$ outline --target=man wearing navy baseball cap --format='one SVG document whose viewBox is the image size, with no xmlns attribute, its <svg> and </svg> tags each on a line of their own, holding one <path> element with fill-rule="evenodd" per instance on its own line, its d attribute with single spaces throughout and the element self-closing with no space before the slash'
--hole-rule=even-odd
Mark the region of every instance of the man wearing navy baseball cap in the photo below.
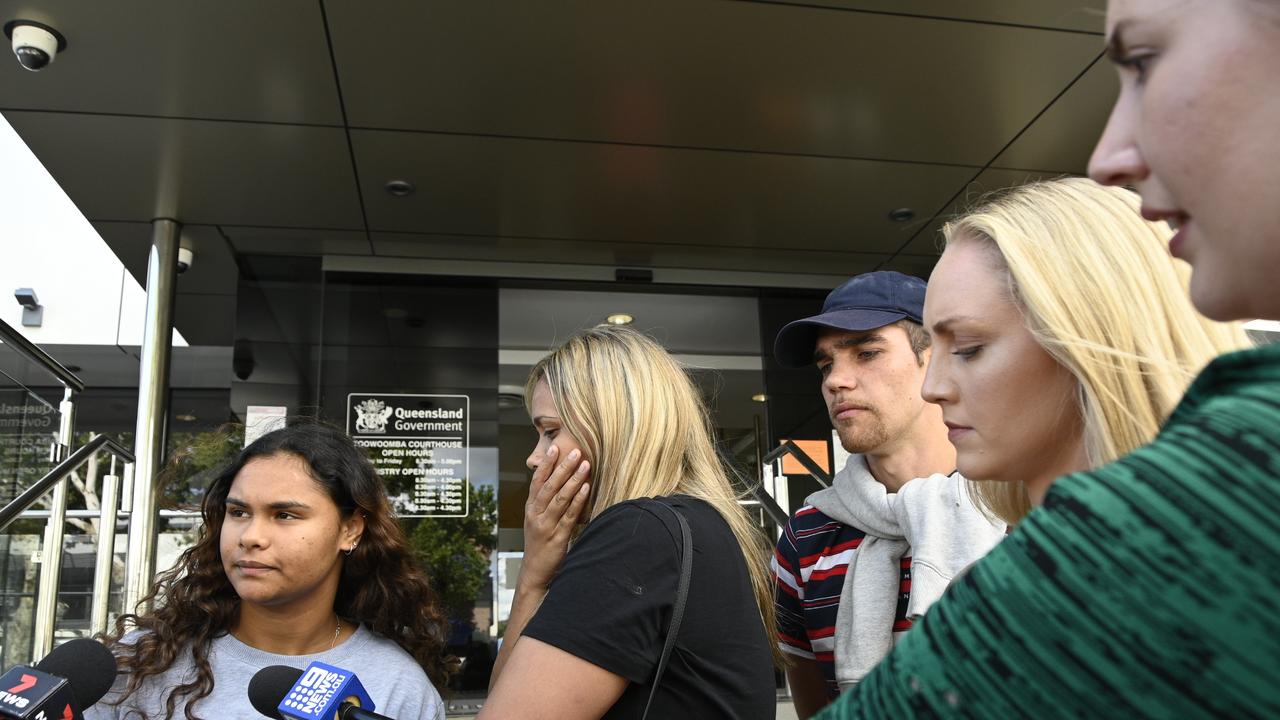
<svg viewBox="0 0 1280 720">
<path fill-rule="evenodd" d="M 955 471 L 955 456 L 939 407 L 925 403 L 920 394 L 931 349 L 921 322 L 926 282 L 897 272 L 885 271 L 858 275 L 829 293 L 820 314 L 788 323 L 775 338 L 775 357 L 785 366 L 816 365 L 821 375 L 821 392 L 837 436 L 851 456 L 830 487 L 808 497 L 781 534 L 772 565 L 776 581 L 779 645 L 795 662 L 787 671 L 798 716 L 808 718 L 860 679 L 891 649 L 897 637 L 938 598 L 955 574 L 991 549 L 1004 535 L 1005 526 L 984 516 L 969 498 L 963 478 Z"/>
</svg>

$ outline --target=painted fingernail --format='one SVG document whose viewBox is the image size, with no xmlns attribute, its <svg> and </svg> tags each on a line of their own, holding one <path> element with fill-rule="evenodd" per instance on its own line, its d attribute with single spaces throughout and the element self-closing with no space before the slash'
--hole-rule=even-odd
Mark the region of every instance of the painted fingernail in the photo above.
<svg viewBox="0 0 1280 720">
<path fill-rule="evenodd" d="M 547 451 L 546 455 L 549 457 L 553 457 L 558 454 L 558 449 L 556 446 L 552 445 Z"/>
<path fill-rule="evenodd" d="M 586 475 L 589 470 L 590 466 L 589 462 L 583 461 L 579 466 L 577 470 L 577 475 Z"/>
<path fill-rule="evenodd" d="M 571 460 L 575 460 L 579 457 L 580 453 L 579 449 L 575 449 L 570 452 L 568 459 Z"/>
</svg>

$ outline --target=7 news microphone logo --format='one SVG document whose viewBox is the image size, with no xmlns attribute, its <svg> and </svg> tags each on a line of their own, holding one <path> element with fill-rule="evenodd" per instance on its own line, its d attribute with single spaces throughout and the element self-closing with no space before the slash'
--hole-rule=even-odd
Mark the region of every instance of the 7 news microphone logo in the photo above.
<svg viewBox="0 0 1280 720">
<path fill-rule="evenodd" d="M 24 709 L 29 705 L 30 699 L 19 694 L 31 689 L 37 685 L 39 679 L 29 674 L 23 673 L 18 684 L 5 691 L 0 691 L 0 702 L 13 706 L 19 709 Z"/>
<path fill-rule="evenodd" d="M 30 667 L 19 666 L 12 669 L 0 679 L 0 703 L 0 718 L 16 718 L 22 720 L 80 720 L 82 716 L 72 706 L 70 689 L 64 679 Z"/>
</svg>

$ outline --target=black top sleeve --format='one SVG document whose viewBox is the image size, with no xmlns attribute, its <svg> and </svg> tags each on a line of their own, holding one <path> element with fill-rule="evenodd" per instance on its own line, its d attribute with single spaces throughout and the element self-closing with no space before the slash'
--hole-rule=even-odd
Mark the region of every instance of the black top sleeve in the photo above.
<svg viewBox="0 0 1280 720">
<path fill-rule="evenodd" d="M 620 503 L 594 519 L 569 551 L 542 604 L 523 632 L 638 684 L 648 682 L 655 671 L 669 624 L 680 571 L 680 549 L 673 528 L 675 519 L 667 509 L 652 507 L 657 501 L 645 500 Z"/>
</svg>

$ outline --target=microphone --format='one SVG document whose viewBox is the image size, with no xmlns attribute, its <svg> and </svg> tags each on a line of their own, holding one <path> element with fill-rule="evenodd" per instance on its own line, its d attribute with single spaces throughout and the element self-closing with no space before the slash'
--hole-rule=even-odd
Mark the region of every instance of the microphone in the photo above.
<svg viewBox="0 0 1280 720">
<path fill-rule="evenodd" d="M 394 720 L 386 716 L 373 712 L 376 706 L 353 673 L 324 663 L 313 661 L 305 670 L 279 665 L 266 667 L 258 671 L 250 681 L 248 691 L 250 702 L 255 709 L 264 716 L 281 720 Z"/>
<path fill-rule="evenodd" d="M 116 658 L 104 645 L 91 639 L 79 638 L 60 645 L 33 667 L 16 666 L 0 677 L 0 718 L 12 720 L 33 720 L 40 718 L 51 720 L 82 720 L 82 711 L 98 702 L 107 692 L 115 681 L 117 670 Z"/>
</svg>

